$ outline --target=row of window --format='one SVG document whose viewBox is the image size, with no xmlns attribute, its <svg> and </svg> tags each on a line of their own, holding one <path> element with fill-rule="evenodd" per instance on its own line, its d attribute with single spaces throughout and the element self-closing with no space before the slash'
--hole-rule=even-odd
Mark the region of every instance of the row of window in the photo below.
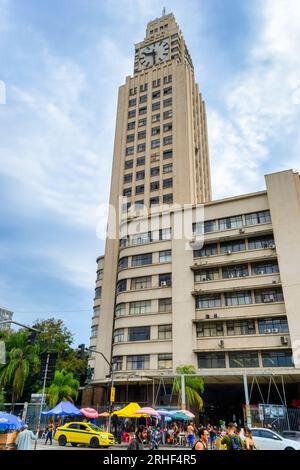
<svg viewBox="0 0 300 470">
<path fill-rule="evenodd" d="M 151 149 L 153 149 L 160 148 L 161 144 L 161 139 L 156 139 L 151 141 Z M 136 145 L 136 152 L 140 153 L 141 152 L 145 152 L 146 150 L 146 143 L 141 143 Z M 163 146 L 172 144 L 172 135 L 168 136 L 163 137 L 162 142 Z M 133 155 L 135 152 L 135 146 L 131 146 L 126 148 L 125 155 L 128 156 Z"/>
<path fill-rule="evenodd" d="M 171 240 L 171 228 L 166 228 L 155 231 L 150 231 L 124 237 L 120 239 L 120 247 L 123 247 L 141 245 L 154 242 Z"/>
<path fill-rule="evenodd" d="M 225 322 L 220 321 L 202 322 L 197 323 L 196 330 L 197 337 L 233 336 L 278 333 L 289 333 L 289 329 L 287 319 L 286 317 L 265 318 L 256 320 L 252 319 L 234 320 L 229 320 Z"/>
<path fill-rule="evenodd" d="M 282 289 L 278 287 L 279 288 L 270 288 L 254 290 L 253 292 L 250 290 L 241 291 L 225 292 L 223 295 L 219 294 L 210 294 L 200 295 L 196 297 L 196 308 L 201 309 L 214 308 L 218 307 L 233 306 L 245 305 L 257 303 L 283 302 L 283 294 Z"/>
<path fill-rule="evenodd" d="M 115 313 L 115 317 L 117 318 L 128 315 L 144 315 L 154 313 L 170 313 L 172 310 L 172 298 L 162 298 L 158 300 L 158 306 L 156 310 L 153 307 L 152 300 L 145 300 L 126 303 L 120 303 L 116 305 Z"/>
<path fill-rule="evenodd" d="M 150 369 L 150 355 L 131 355 L 126 357 L 126 370 L 141 370 Z M 157 365 L 158 369 L 172 369 L 173 365 L 172 364 L 172 353 L 166 353 L 162 354 L 157 354 Z M 123 356 L 116 356 L 112 358 L 113 370 L 115 371 L 119 371 L 123 370 Z"/>
<path fill-rule="evenodd" d="M 172 83 L 172 75 L 168 75 L 164 77 L 163 78 L 163 84 L 167 84 Z M 148 89 L 148 83 L 146 83 L 141 85 L 140 84 L 139 91 L 141 93 L 146 92 Z M 152 82 L 152 87 L 155 88 L 159 87 L 161 84 L 161 79 L 157 79 Z M 135 87 L 130 89 L 129 94 L 131 96 L 133 96 L 137 94 L 137 87 Z"/>
<path fill-rule="evenodd" d="M 167 193 L 169 194 L 164 194 L 161 199 L 158 195 L 149 199 L 149 207 L 152 207 L 157 206 L 161 204 L 161 202 L 164 204 L 172 204 L 173 202 L 173 194 L 171 193 Z M 144 207 L 145 202 L 144 200 L 135 201 L 135 202 L 133 206 L 129 203 L 123 204 L 122 209 L 122 213 L 127 212 L 127 211 L 130 207 L 134 207 L 136 211 Z"/>
<path fill-rule="evenodd" d="M 153 254 L 151 253 L 144 253 L 146 254 L 137 255 L 133 255 L 131 258 L 131 262 L 130 266 L 129 265 L 129 260 L 128 256 L 120 258 L 118 264 L 118 270 L 120 271 L 129 267 L 135 267 L 137 267 L 147 265 L 151 265 L 153 262 Z M 171 262 L 171 250 L 164 250 L 159 252 L 158 259 L 159 263 Z"/>
<path fill-rule="evenodd" d="M 172 94 L 172 86 L 168 86 L 170 87 L 163 88 L 162 90 L 156 90 L 152 92 L 152 97 L 153 101 L 155 99 L 161 98 L 159 97 L 164 96 Z M 147 94 L 143 95 L 140 95 L 139 98 L 139 102 L 140 104 L 145 103 L 147 102 L 148 96 Z M 132 107 L 137 105 L 137 98 L 131 98 L 128 103 L 128 107 Z"/>
<path fill-rule="evenodd" d="M 217 267 L 213 268 L 208 268 L 199 270 L 194 273 L 194 278 L 195 282 L 202 282 L 241 277 L 252 275 L 253 276 L 270 274 L 279 273 L 279 267 L 277 261 L 262 261 L 250 264 L 250 270 L 248 264 L 232 265 L 227 266 L 220 268 Z"/>
<path fill-rule="evenodd" d="M 161 120 L 161 115 L 160 113 L 156 113 L 152 115 L 151 121 L 154 125 L 154 123 L 159 123 Z M 173 114 L 172 109 L 170 109 L 163 112 L 163 120 L 165 120 L 171 118 Z M 129 121 L 127 125 L 127 131 L 134 130 L 136 126 L 136 121 Z M 142 118 L 137 121 L 138 125 L 139 128 L 147 125 L 147 118 L 143 117 L 145 118 Z M 169 124 L 165 124 L 163 129 L 167 129 L 165 126 L 171 125 Z M 138 137 L 141 138 L 143 137 Z"/>
<path fill-rule="evenodd" d="M 228 364 L 230 368 L 247 368 L 260 367 L 260 363 L 259 356 L 261 356 L 261 361 L 262 367 L 294 367 L 292 351 L 288 350 L 268 350 L 259 352 L 255 351 L 241 351 L 224 353 L 226 352 L 217 352 L 197 353 L 198 363 L 198 369 L 217 368 L 217 369 L 226 367 L 226 355 L 228 358 Z"/>
<path fill-rule="evenodd" d="M 162 104 L 164 108 L 172 106 L 172 97 L 168 98 L 167 98 L 162 101 Z M 151 109 L 153 110 L 151 111 L 156 111 L 161 109 L 161 102 L 159 101 L 152 103 Z M 137 111 L 136 109 L 132 109 L 128 111 L 128 119 L 130 119 L 136 117 L 137 113 Z M 138 115 L 143 115 L 147 114 L 147 110 L 148 110 L 147 106 L 143 106 L 138 109 Z"/>
<path fill-rule="evenodd" d="M 160 126 L 156 126 L 151 129 L 151 136 L 156 136 L 160 135 L 161 131 L 161 127 Z M 172 124 L 170 121 L 169 123 L 165 123 L 162 128 L 162 132 L 168 132 L 172 131 Z M 141 140 L 146 138 L 146 130 L 142 130 L 137 133 L 137 140 Z M 134 142 L 135 138 L 135 134 L 128 134 L 126 139 L 127 143 L 129 143 Z"/>
<path fill-rule="evenodd" d="M 167 178 L 162 181 L 162 185 L 163 189 L 173 188 L 173 178 Z M 150 191 L 155 191 L 159 190 L 160 186 L 160 182 L 159 181 L 155 181 L 150 183 Z M 139 185 L 135 187 L 135 194 L 143 194 L 145 191 L 145 185 L 143 184 L 144 185 Z M 132 194 L 132 188 L 125 188 L 123 191 L 123 196 L 130 197 Z"/>
<path fill-rule="evenodd" d="M 173 157 L 173 152 L 170 148 L 169 150 L 164 150 L 162 156 L 164 160 L 168 159 Z M 142 157 L 137 157 L 136 162 L 136 166 L 140 166 L 145 165 L 145 156 L 140 156 Z M 134 162 L 133 160 L 126 160 L 124 166 L 125 170 L 133 168 Z M 156 157 L 152 159 L 152 154 L 150 158 L 151 163 L 159 160 L 159 154 L 154 154 L 153 157 Z"/>
<path fill-rule="evenodd" d="M 245 239 L 240 239 L 223 242 L 219 244 L 215 243 L 204 244 L 203 248 L 194 250 L 194 257 L 203 257 L 216 255 L 221 254 L 229 254 L 235 252 L 250 250 L 259 249 L 273 248 L 275 247 L 273 234 L 272 235 L 264 236 L 253 237 Z"/>
<path fill-rule="evenodd" d="M 249 226 L 257 224 L 263 224 L 271 222 L 270 210 L 261 211 L 237 216 L 218 219 L 201 222 L 197 222 L 193 223 L 193 233 L 206 233 L 237 228 L 241 228 L 244 226 Z"/>
<path fill-rule="evenodd" d="M 117 294 L 126 291 L 128 288 L 128 280 L 130 283 L 130 290 L 136 290 L 149 288 L 156 287 L 153 283 L 152 276 L 144 276 L 140 277 L 120 280 L 117 283 Z M 170 287 L 172 284 L 171 272 L 166 274 L 160 274 L 158 277 L 158 287 Z"/>
<path fill-rule="evenodd" d="M 174 164 L 170 163 L 169 164 L 165 164 L 162 169 L 164 174 L 169 173 L 173 171 L 173 165 Z M 136 172 L 135 177 L 136 181 L 145 179 L 145 170 L 141 170 Z M 159 166 L 157 167 L 152 167 L 150 170 L 150 177 L 158 176 L 160 173 L 160 168 Z M 130 173 L 124 175 L 124 184 L 129 183 L 133 181 L 133 175 L 134 174 Z"/>
<path fill-rule="evenodd" d="M 158 325 L 158 331 L 157 338 L 151 338 L 151 333 L 150 335 L 151 328 L 150 326 L 130 327 L 127 332 L 127 338 L 125 338 L 125 329 L 121 328 L 115 329 L 113 337 L 113 342 L 118 343 L 126 341 L 128 342 L 147 341 L 151 339 L 168 340 L 172 339 L 172 325 Z"/>
</svg>

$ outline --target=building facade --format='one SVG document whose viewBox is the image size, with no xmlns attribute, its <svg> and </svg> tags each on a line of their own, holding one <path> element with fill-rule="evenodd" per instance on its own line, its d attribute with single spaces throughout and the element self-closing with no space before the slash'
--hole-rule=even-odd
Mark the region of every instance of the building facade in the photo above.
<svg viewBox="0 0 300 470">
<path fill-rule="evenodd" d="M 5 329 L 10 328 L 10 323 L 8 323 L 1 325 L 1 322 L 12 320 L 13 314 L 13 312 L 8 310 L 8 309 L 1 307 L 0 308 L 0 329 Z"/>
<path fill-rule="evenodd" d="M 300 325 L 298 319 L 298 306 L 300 302 L 300 256 L 297 245 L 300 240 L 300 188 L 299 175 L 291 170 L 266 176 L 266 191 L 216 201 L 212 201 L 205 106 L 194 77 L 193 64 L 181 32 L 171 13 L 149 23 L 144 41 L 135 46 L 134 76 L 127 78 L 119 93 L 110 201 L 125 234 L 107 239 L 104 257 L 97 258 L 98 265 L 91 342 L 91 348 L 103 353 L 112 364 L 117 393 L 116 400 L 123 404 L 133 400 L 145 404 L 167 405 L 171 400 L 172 377 L 177 366 L 192 364 L 205 379 L 209 400 L 213 405 L 221 386 L 225 397 L 227 385 L 242 385 L 244 373 L 259 377 L 260 382 L 268 375 L 278 374 L 289 384 L 288 399 L 297 399 L 300 371 L 297 364 L 297 348 L 300 344 Z M 89 363 L 93 371 L 93 380 L 86 389 L 84 400 L 90 404 L 105 404 L 110 370 L 101 355 L 91 353 Z M 242 404 L 244 399 L 238 387 L 237 393 Z M 109 227 L 116 223 L 110 217 Z"/>
</svg>

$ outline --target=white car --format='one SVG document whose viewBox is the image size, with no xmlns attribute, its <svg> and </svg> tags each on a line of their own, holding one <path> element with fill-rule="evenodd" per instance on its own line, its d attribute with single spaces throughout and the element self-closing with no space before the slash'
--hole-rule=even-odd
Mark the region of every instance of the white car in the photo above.
<svg viewBox="0 0 300 470">
<path fill-rule="evenodd" d="M 300 450 L 300 442 L 295 440 L 287 439 L 281 436 L 277 433 L 271 430 L 263 428 L 252 428 L 251 430 L 254 442 L 257 449 L 262 450 Z"/>
</svg>

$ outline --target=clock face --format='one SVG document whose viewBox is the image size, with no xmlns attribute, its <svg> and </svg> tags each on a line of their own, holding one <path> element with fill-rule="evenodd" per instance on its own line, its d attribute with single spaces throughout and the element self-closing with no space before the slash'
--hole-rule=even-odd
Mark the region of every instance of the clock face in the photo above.
<svg viewBox="0 0 300 470">
<path fill-rule="evenodd" d="M 163 39 L 146 47 L 145 47 L 140 50 L 140 55 L 139 62 L 142 68 L 146 68 L 151 66 L 156 65 L 161 63 L 169 58 L 169 42 L 167 39 Z"/>
</svg>

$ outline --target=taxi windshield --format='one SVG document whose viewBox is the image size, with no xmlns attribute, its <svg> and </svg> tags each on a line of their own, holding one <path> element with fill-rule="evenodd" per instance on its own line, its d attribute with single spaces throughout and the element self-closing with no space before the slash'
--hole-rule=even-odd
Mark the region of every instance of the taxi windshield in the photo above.
<svg viewBox="0 0 300 470">
<path fill-rule="evenodd" d="M 94 430 L 95 431 L 101 431 L 101 428 L 96 425 L 92 424 L 89 424 L 90 428 Z"/>
</svg>

